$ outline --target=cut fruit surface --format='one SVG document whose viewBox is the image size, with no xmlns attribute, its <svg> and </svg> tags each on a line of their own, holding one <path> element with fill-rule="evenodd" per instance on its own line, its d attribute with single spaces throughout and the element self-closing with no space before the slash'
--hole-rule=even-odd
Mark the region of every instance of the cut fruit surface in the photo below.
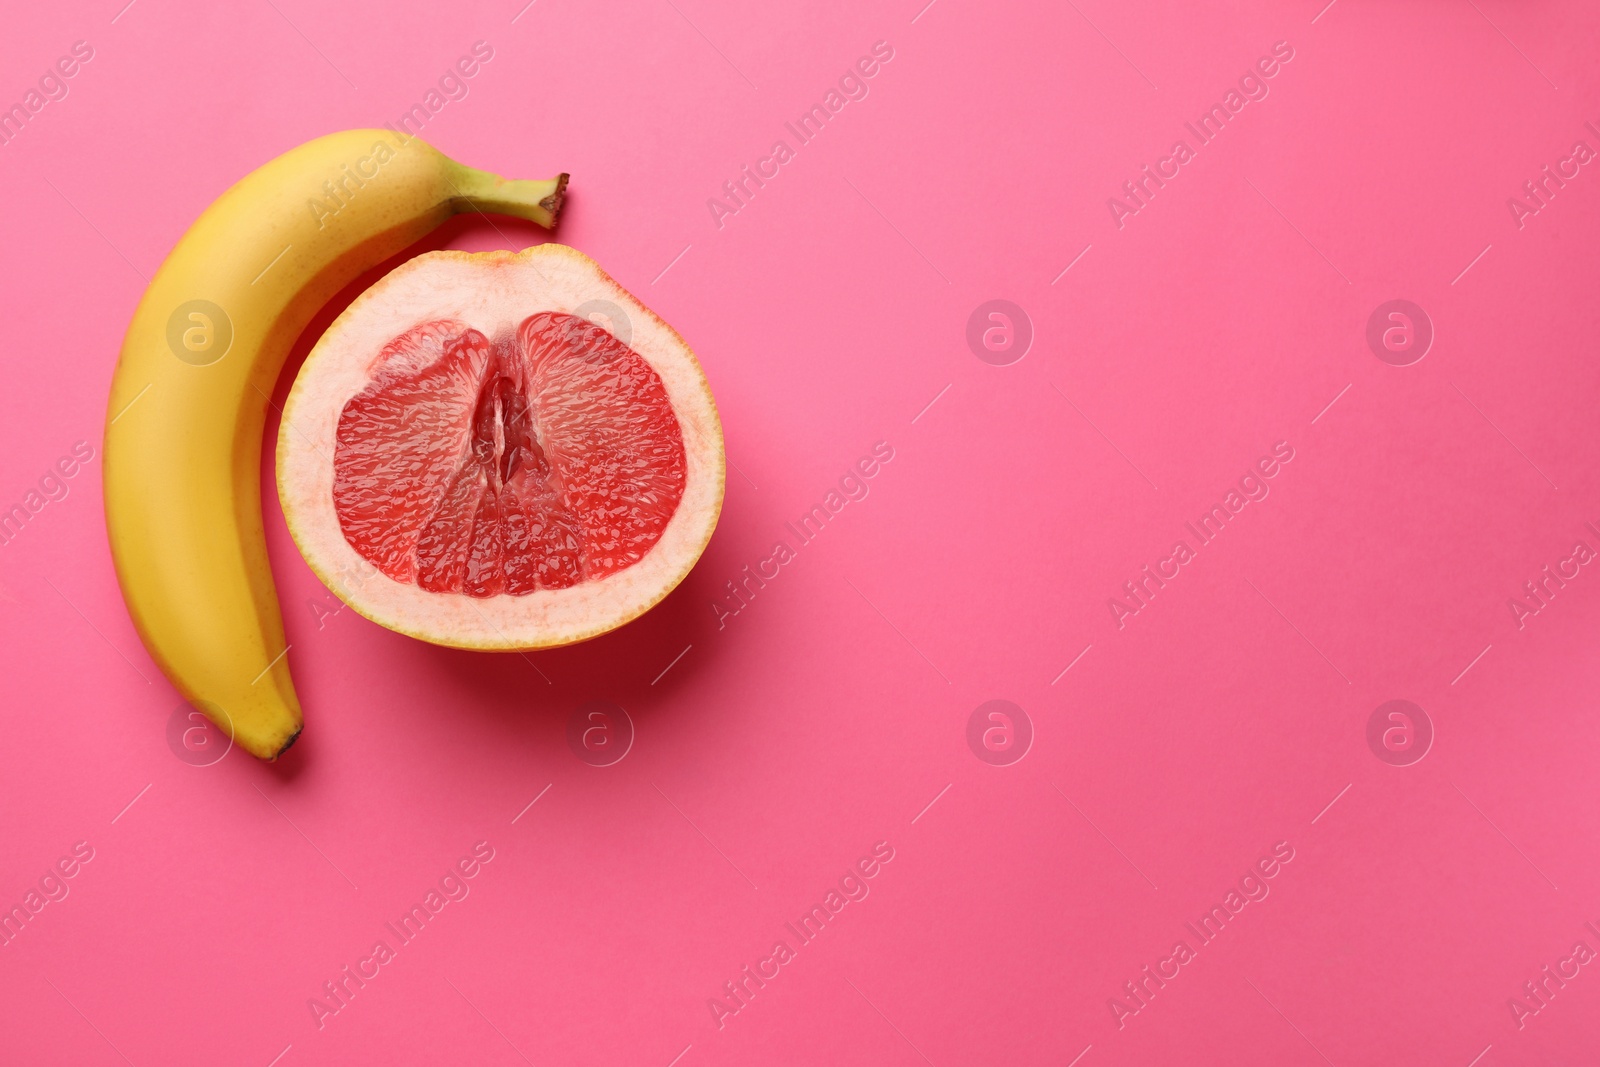
<svg viewBox="0 0 1600 1067">
<path fill-rule="evenodd" d="M 702 551 L 720 511 L 724 482 L 721 428 L 701 370 L 681 338 L 579 252 L 559 245 L 542 245 L 522 253 L 430 253 L 402 265 L 351 304 L 312 350 L 291 391 L 279 437 L 278 487 L 291 532 L 308 563 L 341 599 L 384 626 L 437 643 L 473 648 L 534 648 L 566 643 L 603 633 L 647 610 L 682 579 Z"/>
<path fill-rule="evenodd" d="M 612 574 L 639 561 L 657 541 L 683 496 L 685 462 L 681 432 L 659 376 L 644 360 L 600 326 L 564 313 L 540 312 L 498 342 L 462 322 L 439 321 L 418 325 L 383 348 L 372 384 L 345 404 L 339 419 L 334 458 L 334 503 L 345 538 L 358 553 L 390 577 L 435 592 L 465 592 L 474 598 L 568 587 Z"/>
</svg>

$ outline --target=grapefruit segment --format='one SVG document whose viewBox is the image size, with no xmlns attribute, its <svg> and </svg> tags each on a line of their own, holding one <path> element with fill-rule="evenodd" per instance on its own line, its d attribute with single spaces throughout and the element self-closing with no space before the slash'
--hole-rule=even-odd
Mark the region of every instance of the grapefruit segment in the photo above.
<svg viewBox="0 0 1600 1067">
<path fill-rule="evenodd" d="M 279 490 L 292 534 L 309 564 L 340 598 L 373 620 L 425 640 L 471 648 L 535 648 L 585 639 L 637 616 L 678 584 L 704 548 L 720 511 L 724 480 L 720 425 L 703 374 L 683 340 L 579 252 L 546 244 L 522 253 L 430 253 L 397 268 L 350 305 L 312 350 L 291 392 L 278 447 Z M 576 313 L 598 304 L 624 320 L 604 326 Z"/>
</svg>

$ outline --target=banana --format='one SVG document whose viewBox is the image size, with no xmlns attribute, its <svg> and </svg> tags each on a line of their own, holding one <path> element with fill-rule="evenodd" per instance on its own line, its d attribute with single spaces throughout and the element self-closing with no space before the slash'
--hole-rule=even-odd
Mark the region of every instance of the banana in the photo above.
<svg viewBox="0 0 1600 1067">
<path fill-rule="evenodd" d="M 272 761 L 293 743 L 302 729 L 302 713 L 287 664 L 284 630 L 265 545 L 260 498 L 260 460 L 266 409 L 288 352 L 317 310 L 359 274 L 403 250 L 455 213 L 472 210 L 513 215 L 553 229 L 562 206 L 567 174 L 547 181 L 511 181 L 457 164 L 419 139 L 384 130 L 351 130 L 313 140 L 263 165 L 222 194 L 187 231 L 159 269 L 134 313 L 112 381 L 103 451 L 105 513 L 115 569 L 134 624 L 149 652 L 182 695 L 252 755 Z"/>
</svg>

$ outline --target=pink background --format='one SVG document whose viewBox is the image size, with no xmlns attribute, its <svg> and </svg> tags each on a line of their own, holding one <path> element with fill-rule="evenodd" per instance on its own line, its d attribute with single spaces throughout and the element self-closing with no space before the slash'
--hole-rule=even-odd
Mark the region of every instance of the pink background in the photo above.
<svg viewBox="0 0 1600 1067">
<path fill-rule="evenodd" d="M 1593 1049 L 1600 1026 L 1600 967 L 1585 966 L 1520 1027 L 1507 1001 L 1583 942 L 1600 951 L 1600 806 L 1594 801 L 1600 576 L 1577 576 L 1520 629 L 1507 601 L 1600 523 L 1596 267 L 1600 173 L 1589 165 L 1520 229 L 1505 201 L 1600 124 L 1599 11 L 1575 2 L 1181 4 L 733 3 L 723 0 L 356 5 L 113 1 L 11 10 L 0 49 L 6 103 L 82 39 L 95 56 L 0 154 L 9 340 L 0 400 L 0 505 L 18 503 L 79 439 L 97 455 L 0 553 L 4 751 L 0 788 L 0 904 L 15 905 L 77 841 L 95 856 L 0 954 L 0 1058 L 9 1063 L 938 1064 L 1553 1064 Z M 722 524 L 695 573 L 651 615 L 597 642 L 521 658 L 435 649 L 342 613 L 295 553 L 269 487 L 266 524 L 308 727 L 283 764 L 183 762 L 166 739 L 178 698 L 141 649 L 120 599 L 103 534 L 98 453 L 113 359 L 146 277 L 211 199 L 254 166 L 320 133 L 396 119 L 479 39 L 495 56 L 423 133 L 454 158 L 512 176 L 574 175 L 560 238 L 592 255 L 690 340 L 716 389 L 732 463 Z M 705 204 L 880 39 L 895 51 L 869 87 L 720 229 Z M 1270 487 L 1119 630 L 1109 600 L 1280 440 L 1295 450 Z M 1295 55 L 1222 133 L 1120 229 L 1106 203 L 1281 40 Z M 469 887 L 320 1029 L 308 1004 L 480 840 L 495 850 Z M 712 603 L 880 440 L 895 459 L 721 630 Z M 880 840 L 895 858 L 720 1029 L 707 1002 L 738 977 Z M 1121 1026 L 1108 1002 L 1173 946 L 1278 841 L 1295 855 L 1225 930 Z M 1394 297 L 1420 304 L 1437 334 L 1420 363 L 1388 366 L 1366 346 L 1368 315 Z M 1036 336 L 1020 362 L 993 367 L 967 348 L 968 315 L 995 297 L 1025 308 Z M 1392 767 L 1367 747 L 1367 719 L 1391 698 L 1419 704 L 1437 734 L 1421 762 Z M 625 759 L 594 768 L 568 748 L 568 719 L 594 699 L 622 705 L 637 729 Z M 1019 704 L 1036 734 L 1025 759 L 994 767 L 967 747 L 968 717 L 991 698 Z M 515 247 L 545 239 L 532 226 L 449 225 L 428 247 Z"/>
</svg>

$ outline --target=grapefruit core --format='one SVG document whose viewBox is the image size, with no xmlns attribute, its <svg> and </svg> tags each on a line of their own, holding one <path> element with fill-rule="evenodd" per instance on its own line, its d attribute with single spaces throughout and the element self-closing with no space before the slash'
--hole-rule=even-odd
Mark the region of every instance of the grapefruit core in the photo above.
<svg viewBox="0 0 1600 1067">
<path fill-rule="evenodd" d="M 277 453 L 278 491 L 291 534 L 310 567 L 341 600 L 378 624 L 432 643 L 472 649 L 523 650 L 573 643 L 607 632 L 649 610 L 683 579 L 701 554 L 720 515 L 725 483 L 723 438 L 713 400 L 700 365 L 681 338 L 580 251 L 548 243 L 519 253 L 434 251 L 404 263 L 365 292 L 329 327 L 305 361 L 285 405 Z"/>
</svg>

